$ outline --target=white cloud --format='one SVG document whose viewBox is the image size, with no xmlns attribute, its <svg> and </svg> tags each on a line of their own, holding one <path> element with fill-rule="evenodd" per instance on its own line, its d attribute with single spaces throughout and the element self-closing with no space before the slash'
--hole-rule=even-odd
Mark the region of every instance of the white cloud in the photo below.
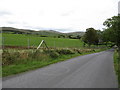
<svg viewBox="0 0 120 90">
<path fill-rule="evenodd" d="M 47 29 L 45 30 L 51 29 L 64 30 L 64 32 L 79 31 L 85 31 L 86 28 L 93 27 L 97 29 L 99 29 L 103 28 L 103 27 L 102 23 L 108 18 L 113 17 L 111 16 L 117 15 L 118 9 L 117 10 L 118 2 L 120 0 L 1 0 L 0 3 L 0 11 L 7 11 L 12 14 L 5 15 L 1 15 L 0 18 L 1 27 L 2 26 L 8 26 L 20 28 L 37 29 L 35 30 L 43 29 Z"/>
<path fill-rule="evenodd" d="M 118 7 L 118 12 L 120 15 L 120 2 L 119 0 Z"/>
</svg>

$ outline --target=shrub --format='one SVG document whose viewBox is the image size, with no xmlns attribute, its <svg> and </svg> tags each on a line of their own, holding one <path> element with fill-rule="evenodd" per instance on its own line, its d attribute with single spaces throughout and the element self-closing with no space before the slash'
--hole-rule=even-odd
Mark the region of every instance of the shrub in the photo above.
<svg viewBox="0 0 120 90">
<path fill-rule="evenodd" d="M 59 53 L 58 53 L 54 51 L 52 51 L 51 53 L 50 51 L 50 55 L 49 53 L 50 57 L 54 58 L 58 58 L 59 57 Z"/>
<path fill-rule="evenodd" d="M 91 51 L 96 52 L 94 49 Z"/>
<path fill-rule="evenodd" d="M 33 52 L 28 52 L 28 56 L 29 58 L 33 58 L 34 56 L 33 57 Z"/>
<path fill-rule="evenodd" d="M 2 56 L 2 65 L 8 65 L 12 64 L 19 59 L 19 54 L 20 56 L 19 52 L 10 53 L 7 51 L 3 51 Z"/>
<path fill-rule="evenodd" d="M 38 57 L 41 52 L 39 51 L 41 50 L 35 50 L 37 51 L 33 52 L 33 58 Z"/>
<path fill-rule="evenodd" d="M 48 54 L 54 51 L 55 50 L 50 50 L 46 49 L 48 50 L 44 49 L 43 52 L 43 53 Z"/>
<path fill-rule="evenodd" d="M 39 56 L 42 52 L 39 50 L 34 50 L 36 51 L 31 52 L 33 51 L 28 52 L 28 56 L 29 58 L 33 58 L 33 59 Z"/>
<path fill-rule="evenodd" d="M 20 58 L 23 59 L 27 59 L 28 57 L 28 52 L 22 52 L 24 53 L 20 53 Z"/>
<path fill-rule="evenodd" d="M 77 51 L 77 53 L 81 54 L 83 53 L 79 50 L 75 50 Z"/>
<path fill-rule="evenodd" d="M 43 52 L 40 50 L 36 50 L 33 52 L 28 52 L 28 60 L 43 60 L 41 61 L 45 60 L 48 60 L 49 56 L 48 54 Z"/>
<path fill-rule="evenodd" d="M 76 53 L 71 50 L 67 49 L 66 49 L 63 49 L 59 50 L 55 50 L 60 54 L 73 54 Z"/>
</svg>

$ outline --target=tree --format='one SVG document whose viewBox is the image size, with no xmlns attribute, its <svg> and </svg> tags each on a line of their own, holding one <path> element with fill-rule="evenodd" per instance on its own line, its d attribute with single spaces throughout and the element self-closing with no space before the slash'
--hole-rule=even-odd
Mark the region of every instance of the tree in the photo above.
<svg viewBox="0 0 120 90">
<path fill-rule="evenodd" d="M 68 35 L 68 39 L 69 37 L 70 39 L 74 36 L 72 35 Z"/>
<path fill-rule="evenodd" d="M 99 30 L 97 30 L 97 34 L 99 42 L 99 44 L 103 44 L 103 31 Z"/>
<path fill-rule="evenodd" d="M 108 28 L 104 31 L 108 37 L 108 39 L 112 42 L 114 42 L 118 47 L 120 51 L 120 16 L 113 16 L 113 17 L 106 20 L 106 21 L 102 24 Z"/>
<path fill-rule="evenodd" d="M 65 38 L 65 35 L 59 35 L 58 38 Z"/>
<path fill-rule="evenodd" d="M 107 46 L 107 44 L 110 40 L 109 41 L 109 36 L 107 35 L 109 35 L 107 31 L 108 30 L 104 31 L 103 32 L 102 36 L 102 40 Z"/>
<path fill-rule="evenodd" d="M 84 43 L 87 43 L 90 47 L 92 44 L 97 45 L 98 45 L 99 39 L 98 41 L 98 37 L 97 30 L 96 30 L 93 28 L 88 28 L 87 30 L 86 28 L 85 36 L 84 34 L 83 39 Z"/>
<path fill-rule="evenodd" d="M 82 36 L 78 35 L 77 34 L 76 39 L 81 39 L 81 37 Z"/>
</svg>

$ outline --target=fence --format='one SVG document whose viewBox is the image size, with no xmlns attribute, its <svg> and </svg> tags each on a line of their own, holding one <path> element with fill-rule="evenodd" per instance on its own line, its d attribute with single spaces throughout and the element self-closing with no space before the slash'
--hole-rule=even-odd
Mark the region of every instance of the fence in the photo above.
<svg viewBox="0 0 120 90">
<path fill-rule="evenodd" d="M 14 47 L 12 46 L 20 47 L 24 47 L 29 48 L 33 47 L 37 48 L 37 47 L 43 39 L 44 40 L 45 40 L 46 43 L 48 47 L 55 48 L 81 48 L 83 45 L 81 41 L 77 39 L 69 39 L 57 38 L 53 38 L 49 37 L 51 38 L 47 37 L 46 38 L 36 37 L 28 37 L 30 38 L 22 37 L 7 37 L 3 36 L 2 41 L 3 41 L 2 44 L 3 42 L 3 47 L 8 46 Z M 44 47 L 44 46 L 45 45 L 41 46 Z"/>
<path fill-rule="evenodd" d="M 11 36 L 13 37 L 7 36 L 3 36 L 2 41 L 3 48 L 7 46 L 8 47 L 15 48 L 20 47 L 21 49 L 21 47 L 30 49 L 28 48 L 37 48 L 41 41 L 44 40 L 45 40 L 46 43 L 48 47 L 53 48 L 86 48 L 84 47 L 83 46 L 83 42 L 81 40 L 75 39 L 68 39 L 58 38 L 44 37 L 45 38 L 41 37 L 32 37 L 34 36 L 28 37 L 23 35 L 19 36 L 21 35 L 16 36 L 18 35 L 14 36 L 15 37 Z M 97 46 L 93 46 L 91 47 L 98 48 L 98 46 Z M 44 48 L 45 47 L 44 45 L 40 46 Z M 104 44 L 103 47 L 105 47 Z M 101 45 L 100 47 L 102 47 Z"/>
</svg>

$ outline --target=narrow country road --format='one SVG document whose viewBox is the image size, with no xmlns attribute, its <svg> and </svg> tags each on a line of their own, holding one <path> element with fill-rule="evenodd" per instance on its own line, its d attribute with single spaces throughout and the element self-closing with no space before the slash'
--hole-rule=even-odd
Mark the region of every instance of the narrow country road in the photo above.
<svg viewBox="0 0 120 90">
<path fill-rule="evenodd" d="M 43 68 L 31 71 L 16 75 L 8 77 L 3 78 L 3 88 L 117 88 L 118 86 L 117 82 L 117 78 L 115 74 L 113 60 L 113 54 L 114 50 L 112 49 L 110 50 L 109 50 L 97 53 L 81 56 L 65 61 L 59 63 L 53 64 Z"/>
</svg>

